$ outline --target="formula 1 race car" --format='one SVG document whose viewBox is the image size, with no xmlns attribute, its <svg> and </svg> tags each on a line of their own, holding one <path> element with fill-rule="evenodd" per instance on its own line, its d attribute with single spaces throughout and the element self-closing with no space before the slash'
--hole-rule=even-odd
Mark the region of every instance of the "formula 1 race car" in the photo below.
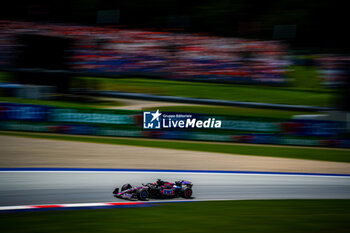
<svg viewBox="0 0 350 233">
<path fill-rule="evenodd" d="M 150 198 L 171 198 L 182 197 L 187 199 L 191 198 L 193 193 L 192 188 L 193 184 L 189 181 L 176 181 L 173 183 L 165 181 L 159 179 L 153 183 L 142 184 L 142 186 L 137 186 L 133 187 L 129 184 L 124 184 L 121 189 L 119 193 L 119 188 L 115 188 L 113 192 L 114 196 L 118 198 L 133 200 L 140 200 L 144 201 Z"/>
</svg>

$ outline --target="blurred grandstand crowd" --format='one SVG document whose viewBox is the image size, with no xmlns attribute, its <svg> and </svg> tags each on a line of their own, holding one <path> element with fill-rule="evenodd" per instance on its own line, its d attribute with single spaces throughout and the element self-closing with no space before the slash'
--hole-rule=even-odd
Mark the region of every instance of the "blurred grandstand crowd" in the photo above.
<svg viewBox="0 0 350 233">
<path fill-rule="evenodd" d="M 208 80 L 223 80 L 246 83 L 259 83 L 282 84 L 287 81 L 285 74 L 290 63 L 287 57 L 287 46 L 277 41 L 266 41 L 219 37 L 195 34 L 184 34 L 168 32 L 159 32 L 148 30 L 138 30 L 120 29 L 108 27 L 100 27 L 68 25 L 5 21 L 0 21 L 0 59 L 1 65 L 6 66 L 16 46 L 20 46 L 16 41 L 16 34 L 34 34 L 67 37 L 75 39 L 71 61 L 71 67 L 75 70 L 98 73 L 144 73 L 165 75 L 170 78 Z"/>
<path fill-rule="evenodd" d="M 330 55 L 326 56 L 321 56 L 317 59 L 317 63 L 320 67 L 320 73 L 322 81 L 324 86 L 329 87 L 337 87 L 343 84 L 346 78 L 346 76 L 345 78 L 346 72 L 344 68 L 348 63 L 350 59 L 349 57 L 333 55 Z"/>
<path fill-rule="evenodd" d="M 107 74 L 140 74 L 159 75 L 169 78 L 178 79 L 226 81 L 237 83 L 246 83 L 276 85 L 282 85 L 289 82 L 287 74 L 289 68 L 293 63 L 293 58 L 289 55 L 288 46 L 278 41 L 267 41 L 237 38 L 220 37 L 196 34 L 153 31 L 149 29 L 139 30 L 123 29 L 112 27 L 104 27 L 73 25 L 35 23 L 1 20 L 0 25 L 0 66 L 5 67 L 10 66 L 14 59 L 16 48 L 21 45 L 18 40 L 17 35 L 29 34 L 64 37 L 75 39 L 69 66 L 76 71 Z M 318 68 L 321 81 L 324 86 L 332 87 L 341 85 L 344 79 L 343 74 L 343 61 L 349 61 L 348 57 L 326 54 L 328 55 L 318 55 L 314 60 Z"/>
</svg>

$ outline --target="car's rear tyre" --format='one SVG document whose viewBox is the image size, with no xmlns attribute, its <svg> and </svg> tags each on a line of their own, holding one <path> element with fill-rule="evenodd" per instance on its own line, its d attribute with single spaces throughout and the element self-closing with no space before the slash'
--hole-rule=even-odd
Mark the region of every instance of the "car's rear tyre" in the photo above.
<svg viewBox="0 0 350 233">
<path fill-rule="evenodd" d="M 131 188 L 133 187 L 129 184 L 124 184 L 121 189 L 121 191 L 124 191 Z"/>
<path fill-rule="evenodd" d="M 137 192 L 137 197 L 139 200 L 143 200 L 143 201 L 148 199 L 149 197 L 149 193 L 147 189 L 139 189 Z"/>
<path fill-rule="evenodd" d="M 193 196 L 192 195 L 193 192 L 191 188 L 185 188 L 182 192 L 182 196 L 187 199 L 189 199 Z"/>
</svg>

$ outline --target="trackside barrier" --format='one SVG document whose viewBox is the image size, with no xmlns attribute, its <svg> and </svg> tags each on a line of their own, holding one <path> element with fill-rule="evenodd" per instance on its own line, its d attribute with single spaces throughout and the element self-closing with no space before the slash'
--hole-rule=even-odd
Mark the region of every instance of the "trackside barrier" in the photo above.
<svg viewBox="0 0 350 233">
<path fill-rule="evenodd" d="M 200 114 L 194 114 L 197 118 L 202 119 L 212 117 L 222 121 L 222 127 L 201 129 L 192 128 L 182 129 L 144 130 L 142 127 L 142 111 L 97 109 L 91 108 L 71 108 L 26 104 L 4 103 L 0 103 L 0 130 L 21 131 L 55 133 L 65 134 L 107 136 L 139 137 L 161 139 L 173 139 L 248 143 L 290 145 L 315 146 L 344 147 L 350 147 L 350 139 L 344 136 L 345 122 L 313 120 L 289 119 L 279 119 L 233 116 L 227 116 Z"/>
<path fill-rule="evenodd" d="M 134 99 L 149 100 L 171 102 L 187 103 L 196 104 L 210 105 L 223 106 L 240 107 L 251 108 L 274 109 L 297 111 L 309 111 L 313 112 L 328 111 L 335 110 L 332 108 L 297 105 L 274 104 L 264 103 L 250 102 L 234 101 L 226 100 L 206 99 L 190 98 L 186 97 L 166 96 L 153 95 L 149 94 L 133 93 L 122 92 L 108 91 L 96 91 L 88 94 L 93 95 L 106 97 L 123 98 Z"/>
</svg>

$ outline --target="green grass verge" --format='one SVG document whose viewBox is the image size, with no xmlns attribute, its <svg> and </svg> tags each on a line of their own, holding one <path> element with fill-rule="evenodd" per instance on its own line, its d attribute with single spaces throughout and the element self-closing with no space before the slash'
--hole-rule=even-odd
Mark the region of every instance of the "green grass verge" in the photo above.
<svg viewBox="0 0 350 233">
<path fill-rule="evenodd" d="M 289 111 L 281 110 L 261 109 L 251 108 L 229 107 L 203 106 L 161 106 L 159 107 L 155 107 L 144 109 L 145 110 L 150 111 L 158 109 L 162 112 L 176 112 L 195 113 L 215 115 L 226 115 L 230 116 L 251 117 L 257 117 L 261 116 L 271 118 L 286 119 L 290 119 L 293 115 L 312 114 L 316 114 L 313 112 L 305 112 Z"/>
<path fill-rule="evenodd" d="M 0 97 L 0 102 L 20 103 L 25 104 L 48 105 L 47 106 L 67 107 L 71 107 L 73 108 L 77 107 L 98 108 L 102 108 L 114 106 L 123 106 L 123 104 L 116 101 L 107 101 L 97 100 L 92 102 L 74 101 L 69 101 L 49 100 L 42 100 L 28 99 L 13 97 Z"/>
<path fill-rule="evenodd" d="M 13 73 L 9 72 L 4 72 L 0 71 L 0 83 L 2 82 L 6 83 L 7 82 L 13 82 L 14 78 L 13 77 Z"/>
<path fill-rule="evenodd" d="M 157 207 L 92 210 L 74 210 L 0 214 L 0 221 L 2 228 L 2 232 L 37 232 L 73 232 L 92 233 L 101 232 L 190 232 L 194 233 L 219 232 L 252 233 L 268 233 L 277 232 L 290 233 L 294 232 L 301 233 L 342 233 L 349 232 L 350 226 L 350 200 L 263 200 L 259 201 L 231 201 L 209 202 L 166 204 Z"/>
<path fill-rule="evenodd" d="M 194 151 L 215 152 L 222 153 L 246 155 L 267 156 L 274 157 L 291 158 L 328 161 L 346 162 L 350 162 L 350 150 L 344 150 L 317 148 L 310 147 L 310 148 L 302 147 L 304 148 L 286 147 L 282 147 L 258 145 L 240 145 L 229 143 L 217 143 L 176 141 L 164 140 L 156 140 L 134 139 L 99 137 L 62 135 L 52 134 L 29 133 L 19 132 L 0 131 L 0 135 L 7 135 L 46 139 L 74 141 L 96 143 L 101 143 L 123 145 L 149 147 L 159 148 L 176 149 Z"/>
<path fill-rule="evenodd" d="M 289 71 L 289 76 L 293 81 L 293 85 L 297 87 L 302 88 L 316 90 L 320 90 L 325 89 L 322 87 L 320 73 L 317 67 L 311 66 L 294 65 L 290 67 L 291 71 L 290 73 Z"/>
<path fill-rule="evenodd" d="M 312 75 L 312 80 L 316 80 L 317 76 L 315 71 L 311 71 L 299 70 L 302 68 L 296 67 L 296 71 L 290 75 L 296 80 L 295 87 L 271 87 L 265 86 L 243 85 L 216 84 L 212 83 L 189 82 L 152 79 L 117 79 L 86 77 L 80 77 L 74 78 L 71 82 L 71 87 L 88 87 L 109 90 L 115 90 L 129 92 L 145 93 L 162 95 L 179 96 L 198 98 L 205 98 L 231 100 L 255 102 L 273 103 L 302 105 L 319 106 L 331 106 L 336 94 L 334 91 L 320 88 L 316 85 L 316 81 L 309 85 L 301 82 L 309 82 Z M 13 78 L 11 73 L 5 72 L 0 72 L 0 82 L 11 82 Z M 303 75 L 303 79 L 298 77 Z M 305 75 L 309 78 L 304 78 Z M 296 75 L 298 79 L 294 78 Z"/>
<path fill-rule="evenodd" d="M 198 98 L 205 98 L 244 101 L 270 103 L 321 106 L 331 106 L 335 93 L 332 91 L 310 90 L 304 90 L 296 88 L 270 87 L 247 85 L 235 85 L 178 81 L 142 79 L 113 79 L 101 78 L 86 77 L 82 78 L 78 78 L 74 83 L 91 83 L 92 86 L 107 90 L 115 90 L 127 92 L 132 92 L 154 94 L 160 95 L 179 96 Z"/>
</svg>

